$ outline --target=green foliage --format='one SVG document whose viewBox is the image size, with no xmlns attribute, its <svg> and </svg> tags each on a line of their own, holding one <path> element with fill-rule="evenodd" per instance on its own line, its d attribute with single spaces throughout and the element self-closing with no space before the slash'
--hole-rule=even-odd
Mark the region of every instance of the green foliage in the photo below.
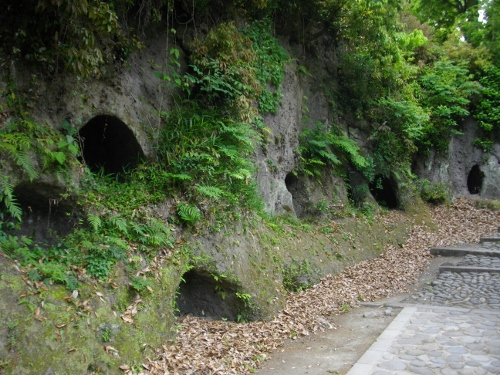
<svg viewBox="0 0 500 375">
<path fill-rule="evenodd" d="M 415 0 L 413 4 L 414 9 L 420 20 L 424 22 L 431 22 L 436 25 L 436 29 L 446 34 L 455 24 L 457 19 L 459 16 L 469 12 L 475 12 L 477 20 L 477 15 L 479 0 L 465 0 L 452 2 L 436 0 Z"/>
<path fill-rule="evenodd" d="M 299 146 L 300 164 L 298 171 L 307 175 L 318 177 L 322 174 L 325 166 L 332 167 L 340 166 L 344 162 L 351 162 L 355 168 L 361 171 L 368 171 L 370 164 L 369 160 L 363 157 L 359 152 L 359 148 L 355 142 L 347 137 L 345 133 L 336 127 L 330 128 L 326 125 L 318 123 L 311 129 L 306 128 L 302 131 L 299 138 Z"/>
<path fill-rule="evenodd" d="M 70 161 L 75 161 L 79 153 L 78 141 L 76 135 L 76 129 L 70 127 L 74 133 L 65 136 L 55 131 L 47 124 L 38 124 L 34 120 L 23 117 L 15 117 L 4 129 L 0 130 L 0 151 L 5 154 L 23 170 L 31 180 L 36 179 L 41 171 L 54 171 L 62 172 L 69 169 Z M 35 170 L 34 157 L 41 161 L 42 170 L 40 171 Z M 32 151 L 34 155 L 30 154 Z"/>
<path fill-rule="evenodd" d="M 480 146 L 487 152 L 491 151 L 495 135 L 500 131 L 500 68 L 494 67 L 484 73 L 480 80 L 481 85 L 483 86 L 482 95 L 477 106 L 475 114 L 475 118 L 478 119 L 479 125 L 484 132 L 485 139 L 477 140 L 476 145 Z"/>
<path fill-rule="evenodd" d="M 252 41 L 238 30 L 233 23 L 223 23 L 210 31 L 204 39 L 196 39 L 192 44 L 193 52 L 190 58 L 193 73 L 185 75 L 184 80 L 189 83 L 188 93 L 206 106 L 210 107 L 223 106 L 232 111 L 237 120 L 251 123 L 256 115 L 252 102 L 261 90 L 261 86 L 257 80 L 254 65 L 256 55 L 252 48 Z"/>
<path fill-rule="evenodd" d="M 145 293 L 151 289 L 154 285 L 154 283 L 150 280 L 144 276 L 141 277 L 132 275 L 131 277 L 130 275 L 130 285 L 136 292 L 141 293 Z"/>
<path fill-rule="evenodd" d="M 451 193 L 449 188 L 443 183 L 439 183 L 431 184 L 428 180 L 424 179 L 419 181 L 417 185 L 419 186 L 420 190 L 420 196 L 424 201 L 434 205 L 439 205 L 449 203 L 451 200 Z"/>
<path fill-rule="evenodd" d="M 279 88 L 283 82 L 285 65 L 289 60 L 288 54 L 275 37 L 271 33 L 271 27 L 270 20 L 266 20 L 254 21 L 248 29 L 244 29 L 243 33 L 248 36 L 253 43 L 252 47 L 257 57 L 254 64 L 256 77 L 261 86 L 261 90 L 258 94 L 257 100 L 259 107 L 261 113 L 277 113 L 282 94 Z"/>
<path fill-rule="evenodd" d="M 26 174 L 29 180 L 34 180 L 43 172 L 54 172 L 59 175 L 67 174 L 70 169 L 71 163 L 76 161 L 76 157 L 79 153 L 76 138 L 68 134 L 65 141 L 61 140 L 64 136 L 56 132 L 47 125 L 41 125 L 28 118 L 12 116 L 15 117 L 0 130 L 0 166 L 5 168 L 10 160 L 10 166 L 16 165 L 22 173 Z M 19 221 L 21 221 L 22 212 L 20 207 L 17 203 L 14 194 L 14 188 L 10 182 L 8 176 L 3 176 L 0 180 L 0 214 L 4 206 L 7 213 Z M 8 96 L 16 97 L 12 91 Z"/>
<path fill-rule="evenodd" d="M 38 177 L 38 173 L 35 169 L 34 163 L 29 154 L 29 151 L 35 146 L 32 141 L 29 135 L 19 132 L 12 132 L 0 131 L 0 150 L 2 154 L 7 156 L 28 175 L 28 177 L 32 180 Z"/>
<path fill-rule="evenodd" d="M 109 327 L 105 327 L 101 334 L 101 341 L 104 342 L 110 342 L 113 334 L 113 330 Z"/>
<path fill-rule="evenodd" d="M 126 35 L 127 28 L 123 28 L 115 9 L 131 3 L 127 0 L 117 0 L 112 3 L 99 0 L 82 1 L 72 0 L 53 1 L 49 0 L 28 0 L 21 3 L 12 0 L 8 0 L 0 17 L 0 33 L 2 37 L 0 47 L 14 59 L 24 59 L 45 67 L 49 72 L 53 72 L 61 68 L 63 64 L 71 71 L 81 76 L 102 76 L 102 68 L 108 61 L 122 61 L 133 51 L 143 47 L 133 35 Z M 18 14 L 24 14 L 20 23 Z M 141 7 L 141 12 L 145 10 L 147 7 Z"/>
<path fill-rule="evenodd" d="M 63 284 L 71 291 L 78 288 L 78 282 L 70 266 L 72 264 L 78 264 L 74 261 L 75 255 L 62 244 L 55 245 L 43 248 L 33 242 L 33 240 L 24 236 L 19 237 L 7 235 L 9 236 L 0 237 L 0 246 L 5 253 L 10 257 L 17 260 L 22 267 L 29 269 L 27 274 L 30 281 L 35 282 L 42 281 L 46 283 L 52 283 Z"/>
<path fill-rule="evenodd" d="M 9 176 L 2 176 L 0 179 L 0 201 L 5 207 L 7 214 L 18 220 L 20 222 L 22 219 L 22 211 L 14 196 L 14 186 L 9 183 Z M 3 215 L 0 215 L 0 219 L 3 219 Z M 3 212 L 0 209 L 0 214 Z"/>
<path fill-rule="evenodd" d="M 426 68 L 419 80 L 422 87 L 422 103 L 430 111 L 430 123 L 428 127 L 424 129 L 424 136 L 421 138 L 420 145 L 421 150 L 427 150 L 434 147 L 442 151 L 447 149 L 448 143 L 452 134 L 459 134 L 457 127 L 457 121 L 464 118 L 469 115 L 468 107 L 471 97 L 480 92 L 480 85 L 468 74 L 468 70 L 453 63 L 448 61 L 437 61 L 432 68 Z"/>
<path fill-rule="evenodd" d="M 194 224 L 199 221 L 202 217 L 200 212 L 198 208 L 195 206 L 191 204 L 186 204 L 181 202 L 177 207 L 177 211 L 181 219 L 185 222 L 189 224 Z"/>
<path fill-rule="evenodd" d="M 293 258 L 289 265 L 282 266 L 283 280 L 283 285 L 286 290 L 294 292 L 299 292 L 305 290 L 309 288 L 313 285 L 313 277 L 314 272 L 311 268 L 310 264 L 306 258 L 302 261 L 298 261 Z"/>
<path fill-rule="evenodd" d="M 411 154 L 416 151 L 416 148 L 412 142 L 406 138 L 400 137 L 397 133 L 393 132 L 387 127 L 382 127 L 376 130 L 374 137 L 375 142 L 374 153 L 374 163 L 376 167 L 376 174 L 380 174 L 385 177 L 389 177 L 393 171 L 400 172 L 409 173 L 411 162 Z"/>
<path fill-rule="evenodd" d="M 203 110 L 196 106 L 192 106 L 172 111 L 164 117 L 164 127 L 161 132 L 157 148 L 158 166 L 164 169 L 168 174 L 164 175 L 169 183 L 174 177 L 176 187 L 184 192 L 189 200 L 214 200 L 221 207 L 228 206 L 243 209 L 256 208 L 260 205 L 256 201 L 256 190 L 251 178 L 253 169 L 252 163 L 249 157 L 258 138 L 257 132 L 247 123 L 234 121 L 230 118 L 224 117 L 214 111 Z"/>
<path fill-rule="evenodd" d="M 190 57 L 190 65 L 191 71 L 181 76 L 174 71 L 178 63 L 174 55 L 171 61 L 170 75 L 162 73 L 156 75 L 169 83 L 173 78 L 176 85 L 185 91 L 190 99 L 197 101 L 203 108 L 222 109 L 237 121 L 251 123 L 257 120 L 257 112 L 251 103 L 257 99 L 261 113 L 271 112 L 275 113 L 282 96 L 279 87 L 284 77 L 284 66 L 289 59 L 286 52 L 272 35 L 269 21 L 255 21 L 249 29 L 238 30 L 233 23 L 223 23 L 213 29 L 202 39 L 196 39 L 192 44 L 192 53 Z"/>
</svg>

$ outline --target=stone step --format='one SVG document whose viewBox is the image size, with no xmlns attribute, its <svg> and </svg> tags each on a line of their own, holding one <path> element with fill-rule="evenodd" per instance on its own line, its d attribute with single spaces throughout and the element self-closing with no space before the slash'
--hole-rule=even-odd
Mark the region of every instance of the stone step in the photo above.
<svg viewBox="0 0 500 375">
<path fill-rule="evenodd" d="M 500 243 L 500 236 L 498 237 L 484 237 L 480 238 L 480 243 L 482 244 L 486 242 L 489 242 Z"/>
<path fill-rule="evenodd" d="M 440 266 L 439 269 L 439 273 L 445 272 L 445 271 L 461 273 L 459 272 L 485 272 L 496 273 L 500 273 L 500 268 L 477 267 L 471 266 Z"/>
<path fill-rule="evenodd" d="M 460 246 L 441 247 L 431 248 L 429 252 L 433 255 L 448 256 L 464 256 L 468 254 L 477 255 L 489 256 L 494 257 L 500 257 L 500 251 L 495 249 L 487 249 L 482 247 L 478 245 L 474 246 L 475 245 L 468 245 L 458 247 Z"/>
</svg>

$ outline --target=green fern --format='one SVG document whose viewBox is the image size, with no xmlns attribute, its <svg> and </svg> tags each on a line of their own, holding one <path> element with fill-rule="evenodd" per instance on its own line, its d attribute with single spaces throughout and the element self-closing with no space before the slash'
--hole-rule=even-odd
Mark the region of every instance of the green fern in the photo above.
<svg viewBox="0 0 500 375">
<path fill-rule="evenodd" d="M 128 229 L 127 223 L 125 219 L 117 215 L 113 216 L 110 216 L 108 220 L 112 227 L 117 229 L 121 232 L 125 234 L 127 234 L 128 230 L 127 227 Z"/>
<path fill-rule="evenodd" d="M 22 221 L 22 210 L 15 198 L 14 193 L 14 186 L 11 184 L 9 182 L 8 176 L 3 176 L 0 179 L 0 203 L 3 202 L 5 206 L 8 213 L 13 217 L 19 221 Z"/>
<path fill-rule="evenodd" d="M 221 198 L 220 197 L 224 195 L 224 191 L 221 189 L 217 187 L 212 186 L 196 185 L 195 188 L 198 193 L 217 200 Z"/>
<path fill-rule="evenodd" d="M 106 244 L 111 245 L 115 245 L 119 248 L 123 250 L 128 250 L 128 243 L 124 240 L 120 238 L 113 236 L 107 236 L 106 239 Z"/>
<path fill-rule="evenodd" d="M 0 151 L 9 155 L 10 159 L 14 161 L 17 165 L 21 167 L 23 171 L 27 173 L 31 181 L 39 176 L 35 169 L 33 162 L 28 153 L 32 146 L 30 138 L 24 134 L 20 133 L 0 133 Z"/>
<path fill-rule="evenodd" d="M 301 133 L 299 151 L 301 163 L 299 171 L 311 176 L 315 175 L 319 177 L 324 166 L 336 166 L 348 162 L 352 163 L 358 170 L 364 173 L 370 166 L 370 161 L 361 155 L 359 147 L 356 142 L 348 138 L 344 132 L 336 127 L 330 129 L 324 124 L 319 123 L 312 129 L 306 129 Z"/>
<path fill-rule="evenodd" d="M 87 219 L 89 223 L 95 232 L 98 232 L 102 225 L 102 222 L 99 216 L 94 215 L 90 213 L 87 215 Z"/>
<path fill-rule="evenodd" d="M 140 224 L 132 223 L 131 226 L 132 231 L 137 235 L 140 236 L 145 236 L 146 234 L 144 226 Z"/>
<path fill-rule="evenodd" d="M 202 217 L 201 213 L 197 207 L 191 204 L 187 204 L 182 202 L 178 204 L 177 209 L 178 214 L 182 220 L 189 224 L 193 224 L 199 221 Z"/>
<path fill-rule="evenodd" d="M 134 232 L 138 241 L 143 244 L 154 247 L 168 246 L 172 245 L 173 241 L 172 237 L 171 237 L 169 228 L 162 222 L 155 219 L 151 219 L 148 223 L 144 224 L 137 224 L 135 223 L 131 224 L 132 231 Z"/>
</svg>

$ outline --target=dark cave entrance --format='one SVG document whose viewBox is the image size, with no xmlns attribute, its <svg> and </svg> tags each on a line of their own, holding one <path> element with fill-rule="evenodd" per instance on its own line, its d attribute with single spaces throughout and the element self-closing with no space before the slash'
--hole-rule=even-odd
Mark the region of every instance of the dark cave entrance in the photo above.
<svg viewBox="0 0 500 375">
<path fill-rule="evenodd" d="M 481 170 L 480 171 L 479 165 L 475 164 L 471 169 L 468 175 L 467 181 L 467 185 L 469 193 L 472 194 L 478 194 L 481 192 L 485 175 Z"/>
<path fill-rule="evenodd" d="M 389 209 L 397 209 L 399 206 L 399 202 L 397 196 L 397 190 L 394 185 L 393 181 L 389 178 L 381 175 L 377 175 L 373 181 L 369 185 L 369 189 L 372 195 L 379 205 L 385 207 Z"/>
<path fill-rule="evenodd" d="M 142 149 L 133 133 L 125 123 L 115 117 L 106 115 L 100 115 L 93 118 L 85 125 L 80 129 L 79 134 L 82 140 L 82 149 L 83 158 L 86 164 L 92 172 L 99 172 L 102 168 L 105 174 L 118 174 L 136 166 L 144 156 Z"/>
<path fill-rule="evenodd" d="M 285 184 L 287 189 L 292 195 L 293 197 L 293 194 L 297 187 L 298 183 L 298 178 L 292 173 L 288 173 L 285 178 Z"/>
<path fill-rule="evenodd" d="M 237 286 L 229 282 L 223 277 L 215 275 L 202 271 L 193 269 L 187 272 L 183 276 L 184 281 L 179 285 L 178 296 L 176 302 L 180 315 L 191 315 L 215 320 L 226 319 L 230 321 L 237 321 L 240 306 L 240 302 L 236 297 Z"/>
<path fill-rule="evenodd" d="M 40 183 L 26 183 L 15 186 L 14 193 L 22 210 L 22 220 L 21 227 L 12 234 L 19 236 L 23 235 L 30 238 L 35 242 L 48 245 L 54 244 L 58 241 L 58 237 L 69 234 L 78 222 L 79 216 L 76 203 L 71 197 L 63 198 L 61 194 L 66 191 L 52 185 Z"/>
<path fill-rule="evenodd" d="M 285 184 L 286 188 L 292 197 L 293 210 L 294 210 L 297 217 L 304 217 L 306 213 L 306 205 L 303 203 L 306 201 L 305 188 L 304 183 L 294 174 L 291 172 L 285 176 Z"/>
</svg>

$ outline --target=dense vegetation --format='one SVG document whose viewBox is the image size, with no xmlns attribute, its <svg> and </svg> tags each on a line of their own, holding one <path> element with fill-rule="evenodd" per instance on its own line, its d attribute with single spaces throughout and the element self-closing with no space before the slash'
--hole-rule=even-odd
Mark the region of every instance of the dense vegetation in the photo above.
<svg viewBox="0 0 500 375">
<path fill-rule="evenodd" d="M 300 137 L 299 155 L 301 163 L 295 172 L 315 176 L 332 169 L 341 174 L 349 166 L 360 171 L 368 183 L 377 176 L 416 179 L 411 170 L 412 158 L 431 150 L 446 151 L 451 135 L 460 133 L 460 121 L 470 115 L 478 119 L 484 134 L 475 143 L 488 152 L 500 129 L 500 43 L 497 38 L 500 30 L 500 4 L 498 0 L 442 2 L 437 1 L 362 0 L 358 1 L 332 0 L 244 0 L 233 2 L 196 0 L 188 7 L 185 2 L 170 0 L 120 0 L 108 1 L 44 0 L 8 1 L 0 17 L 1 66 L 18 61 L 51 76 L 64 72 L 82 77 L 106 77 L 110 64 L 126 64 L 128 56 L 144 47 L 148 35 L 166 25 L 169 33 L 175 38 L 177 26 L 206 18 L 220 8 L 210 31 L 204 37 L 196 39 L 188 46 L 188 70 L 180 70 L 180 50 L 174 45 L 170 50 L 170 64 L 156 75 L 166 84 L 178 88 L 173 110 L 158 113 L 163 128 L 156 146 L 156 158 L 119 177 L 128 181 L 127 188 L 113 177 L 86 173 L 78 195 L 86 213 L 80 228 L 43 256 L 36 244 L 6 234 L 4 230 L 17 226 L 22 214 L 13 192 L 14 188 L 6 175 L 0 179 L 0 201 L 2 205 L 0 235 L 3 250 L 31 268 L 30 277 L 35 280 L 46 277 L 76 289 L 75 265 L 96 278 L 107 278 L 113 263 L 123 258 L 130 245 L 148 256 L 157 249 L 170 246 L 172 241 L 168 227 L 145 208 L 161 200 L 167 190 L 176 200 L 177 215 L 169 220 L 196 229 L 198 221 L 205 220 L 209 228 L 217 230 L 227 222 L 263 210 L 253 181 L 252 151 L 258 146 L 265 146 L 268 132 L 263 122 L 263 114 L 278 112 L 285 66 L 291 58 L 278 42 L 277 35 L 287 37 L 292 44 L 300 44 L 312 54 L 317 40 L 326 37 L 337 60 L 335 84 L 321 88 L 331 100 L 332 109 L 340 113 L 352 113 L 356 119 L 369 124 L 370 139 L 374 140 L 373 155 L 363 155 L 357 146 L 341 129 L 341 124 L 309 124 Z M 57 133 L 31 120 L 29 95 L 18 92 L 11 77 L 5 77 L 4 104 L 0 110 L 11 122 L 0 126 L 1 162 L 17 164 L 33 181 L 40 173 L 57 173 L 64 180 L 78 161 L 79 148 L 76 131 L 66 124 L 66 135 Z M 431 201 L 442 202 L 445 189 L 420 182 Z M 236 15 L 246 17 L 245 27 L 231 22 Z M 307 66 L 299 65 L 300 72 L 308 76 Z"/>
</svg>

